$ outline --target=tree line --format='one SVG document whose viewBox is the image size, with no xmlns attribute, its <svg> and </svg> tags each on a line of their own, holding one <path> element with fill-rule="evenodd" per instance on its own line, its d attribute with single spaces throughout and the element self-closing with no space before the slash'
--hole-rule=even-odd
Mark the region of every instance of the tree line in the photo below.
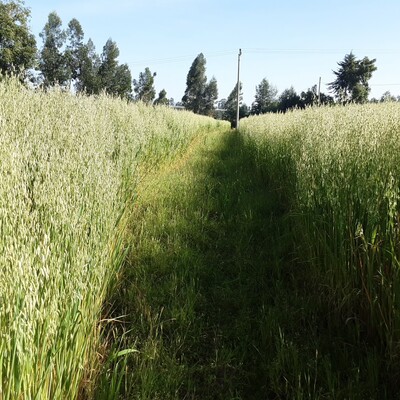
<svg viewBox="0 0 400 400">
<path fill-rule="evenodd" d="M 154 87 L 154 78 L 156 74 L 147 69 L 139 74 L 138 79 L 132 79 L 131 72 L 127 64 L 120 64 L 118 58 L 120 53 L 117 44 L 110 37 L 104 45 L 101 54 L 97 53 L 94 43 L 90 38 L 85 42 L 83 28 L 78 20 L 74 18 L 68 23 L 67 28 L 63 27 L 61 18 L 54 12 L 50 13 L 43 29 L 39 35 L 42 40 L 42 45 L 39 50 L 34 36 L 30 31 L 28 24 L 30 13 L 29 9 L 25 7 L 22 0 L 0 1 L 0 70 L 2 75 L 17 75 L 23 82 L 46 89 L 55 86 L 90 95 L 103 92 L 129 100 L 138 100 L 148 103 L 169 104 L 165 90 L 161 91 L 157 99 Z"/>
<path fill-rule="evenodd" d="M 265 78 L 256 87 L 256 92 L 254 101 L 250 107 L 243 103 L 242 85 L 240 82 L 239 93 L 239 118 L 271 112 L 283 112 L 295 108 L 305 108 L 309 106 L 319 105 L 346 104 L 351 102 L 356 103 L 367 103 L 370 88 L 368 83 L 376 69 L 376 59 L 370 60 L 367 56 L 360 60 L 352 53 L 345 55 L 343 62 L 339 62 L 337 71 L 333 71 L 336 79 L 327 85 L 333 96 L 320 92 L 316 85 L 298 94 L 293 87 L 286 89 L 278 96 L 277 88 Z M 207 85 L 205 73 L 205 65 L 206 61 L 203 54 L 199 54 L 193 63 L 187 77 L 187 89 L 181 105 L 195 112 L 207 109 L 208 113 L 213 108 L 208 105 L 206 108 L 206 103 L 217 99 L 217 84 L 214 77 Z M 219 110 L 224 110 L 219 116 L 230 121 L 235 127 L 236 123 L 237 104 L 238 98 L 237 94 L 238 88 L 236 84 L 227 99 L 220 100 L 217 105 Z M 393 96 L 386 92 L 381 101 L 393 100 Z M 213 90 L 208 89 L 212 85 Z"/>
<path fill-rule="evenodd" d="M 133 79 L 128 65 L 118 63 L 119 50 L 115 41 L 109 38 L 103 47 L 101 54 L 97 53 L 94 43 L 90 38 L 85 42 L 83 28 L 77 19 L 72 19 L 64 30 L 61 18 L 54 12 L 50 13 L 47 21 L 40 35 L 42 46 L 38 51 L 34 35 L 30 32 L 28 24 L 31 12 L 24 5 L 23 0 L 8 0 L 0 2 L 0 69 L 2 75 L 17 74 L 22 81 L 47 89 L 56 85 L 66 89 L 90 95 L 103 92 L 129 100 L 143 101 L 148 104 L 160 104 L 167 105 L 173 103 L 173 99 L 168 99 L 165 89 L 160 91 L 157 98 L 154 84 L 156 73 L 147 68 L 139 74 L 138 79 Z M 334 72 L 335 80 L 327 85 L 331 95 L 319 92 L 316 85 L 298 94 L 293 87 L 284 90 L 279 96 L 276 88 L 265 78 L 257 85 L 254 101 L 250 107 L 243 103 L 242 84 L 240 84 L 239 108 L 241 117 L 272 112 L 285 112 L 290 109 L 325 104 L 345 104 L 350 102 L 363 103 L 367 101 L 370 90 L 368 83 L 376 69 L 376 59 L 363 58 L 358 60 L 351 51 L 338 65 L 338 69 Z M 177 105 L 197 113 L 226 119 L 235 124 L 237 103 L 237 83 L 227 99 L 218 101 L 218 88 L 216 78 L 206 79 L 206 58 L 202 52 L 194 60 L 188 72 L 186 80 L 186 89 L 182 100 Z M 386 92 L 380 101 L 397 100 L 390 93 Z"/>
</svg>

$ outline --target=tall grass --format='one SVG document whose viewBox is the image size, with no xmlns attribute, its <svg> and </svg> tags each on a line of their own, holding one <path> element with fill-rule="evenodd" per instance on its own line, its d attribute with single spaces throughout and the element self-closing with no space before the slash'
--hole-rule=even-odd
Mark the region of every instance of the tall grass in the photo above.
<svg viewBox="0 0 400 400">
<path fill-rule="evenodd" d="M 346 327 L 352 325 L 356 337 L 379 345 L 392 361 L 399 357 L 400 323 L 400 282 L 399 278 L 400 244 L 400 105 L 395 103 L 329 108 L 313 108 L 303 111 L 296 111 L 281 115 L 268 115 L 242 120 L 241 130 L 249 142 L 253 143 L 259 162 L 264 164 L 268 170 L 267 176 L 278 184 L 281 189 L 287 193 L 292 211 L 292 222 L 297 234 L 298 256 L 307 272 L 305 276 L 314 277 L 315 283 L 322 296 L 332 307 L 332 319 Z"/>
<path fill-rule="evenodd" d="M 107 290 L 123 260 L 126 249 L 122 239 L 126 207 L 131 204 L 135 193 L 135 181 L 140 178 L 138 172 L 184 149 L 197 133 L 217 126 L 213 120 L 162 108 L 153 108 L 103 97 L 94 98 L 78 97 L 55 90 L 48 93 L 30 91 L 21 86 L 13 79 L 0 83 L 0 380 L 0 399 L 71 399 L 90 394 L 91 384 L 96 375 L 102 306 Z"/>
</svg>

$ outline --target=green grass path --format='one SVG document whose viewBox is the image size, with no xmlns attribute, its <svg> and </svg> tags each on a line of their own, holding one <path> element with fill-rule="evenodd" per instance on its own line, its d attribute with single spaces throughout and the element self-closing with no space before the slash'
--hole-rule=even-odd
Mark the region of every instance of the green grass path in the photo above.
<svg viewBox="0 0 400 400">
<path fill-rule="evenodd" d="M 183 156 L 146 177 L 139 186 L 137 197 L 133 204 L 127 240 L 132 248 L 113 301 L 114 308 L 113 341 L 120 352 L 108 366 L 97 399 L 139 399 L 143 400 L 192 399 L 365 399 L 377 387 L 375 361 L 363 349 L 352 345 L 340 329 L 329 327 L 329 307 L 316 291 L 304 268 L 296 259 L 291 219 L 282 188 L 273 186 L 265 171 L 255 160 L 255 150 L 244 143 L 239 133 L 212 133 L 198 137 Z"/>
<path fill-rule="evenodd" d="M 273 316 L 276 292 L 269 290 L 276 280 L 277 265 L 291 252 L 284 245 L 282 223 L 276 223 L 284 218 L 285 209 L 277 192 L 265 186 L 265 178 L 255 164 L 250 150 L 245 148 L 241 138 L 235 131 L 222 134 L 210 134 L 195 141 L 184 156 L 147 179 L 141 184 L 131 221 L 132 252 L 116 300 L 118 307 L 114 314 L 126 315 L 123 331 L 127 331 L 125 347 L 137 349 L 125 366 L 125 381 L 122 398 L 159 399 L 219 399 L 264 398 L 272 384 L 265 377 L 266 352 L 276 348 L 276 344 L 271 342 L 280 333 Z"/>
<path fill-rule="evenodd" d="M 388 375 L 379 348 L 374 348 L 359 340 L 350 325 L 332 317 L 330 301 L 323 296 L 322 279 L 296 257 L 302 250 L 296 245 L 295 216 L 289 211 L 285 185 L 270 175 L 269 166 L 256 159 L 257 149 L 246 144 L 238 133 L 230 131 L 225 133 L 211 133 L 198 137 L 181 157 L 146 176 L 139 185 L 137 196 L 132 205 L 127 242 L 130 246 L 130 252 L 117 289 L 112 300 L 114 321 L 110 328 L 111 357 L 100 380 L 96 400 L 127 399 L 155 400 L 180 399 L 236 399 L 366 399 L 397 398 L 390 382 L 394 375 Z"/>
</svg>

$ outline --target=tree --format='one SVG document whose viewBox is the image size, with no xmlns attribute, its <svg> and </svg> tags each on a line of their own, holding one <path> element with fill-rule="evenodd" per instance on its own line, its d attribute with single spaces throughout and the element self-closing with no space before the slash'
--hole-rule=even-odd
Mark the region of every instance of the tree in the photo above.
<svg viewBox="0 0 400 400">
<path fill-rule="evenodd" d="M 111 94 L 128 100 L 132 100 L 132 78 L 130 70 L 127 64 L 117 65 L 111 84 L 107 91 Z"/>
<path fill-rule="evenodd" d="M 154 105 L 162 105 L 166 106 L 170 105 L 170 100 L 168 100 L 167 96 L 167 92 L 163 88 L 159 93 L 158 98 L 154 101 Z M 173 104 L 173 100 L 172 98 L 172 102 Z"/>
<path fill-rule="evenodd" d="M 220 110 L 225 110 L 226 106 L 227 99 L 223 98 L 224 99 L 220 99 L 217 104 L 217 108 Z"/>
<path fill-rule="evenodd" d="M 70 70 L 70 74 L 71 78 L 75 80 L 80 79 L 81 72 L 83 59 L 84 55 L 85 55 L 83 39 L 84 37 L 84 33 L 81 25 L 78 20 L 74 18 L 69 22 L 68 27 L 66 34 L 67 35 L 68 43 L 65 52 L 65 56 L 68 67 Z"/>
<path fill-rule="evenodd" d="M 315 85 L 310 89 L 309 89 L 305 92 L 301 92 L 300 99 L 301 107 L 303 108 L 309 106 L 322 105 L 326 105 L 333 104 L 334 102 L 334 98 L 321 92 L 319 95 L 319 100 L 318 97 L 318 92 L 317 85 Z"/>
<path fill-rule="evenodd" d="M 103 89 L 107 92 L 111 92 L 112 87 L 115 73 L 118 63 L 119 50 L 116 43 L 110 37 L 107 41 L 103 48 L 103 51 L 101 57 L 101 62 L 98 73 L 100 84 L 101 89 Z"/>
<path fill-rule="evenodd" d="M 377 68 L 375 65 L 376 59 L 369 60 L 367 56 L 361 60 L 357 60 L 354 54 L 352 53 L 345 55 L 344 60 L 338 63 L 339 67 L 338 71 L 333 71 L 336 77 L 335 81 L 331 82 L 329 85 L 330 90 L 334 93 L 335 97 L 342 103 L 353 102 L 362 103 L 367 101 L 370 90 L 368 82 L 372 76 L 372 74 Z"/>
<path fill-rule="evenodd" d="M 225 108 L 224 119 L 225 119 L 231 122 L 231 126 L 233 127 L 237 126 L 236 122 L 237 112 L 237 83 L 234 88 L 228 97 L 225 104 Z M 242 84 L 240 81 L 239 104 L 239 119 L 248 116 L 249 111 L 246 104 L 242 103 L 243 99 L 242 88 Z"/>
<path fill-rule="evenodd" d="M 101 86 L 100 83 L 99 69 L 101 64 L 100 58 L 96 51 L 93 41 L 90 38 L 87 43 L 83 47 L 80 52 L 80 69 L 78 78 L 75 84 L 75 87 L 78 92 L 84 92 L 88 94 L 98 94 Z"/>
<path fill-rule="evenodd" d="M 104 90 L 109 94 L 129 99 L 131 98 L 132 86 L 132 80 L 131 73 L 127 64 L 118 65 L 119 50 L 116 43 L 109 38 L 103 48 L 100 65 L 98 69 L 97 79 L 98 89 L 99 91 Z"/>
<path fill-rule="evenodd" d="M 43 83 L 46 88 L 57 84 L 63 86 L 67 83 L 71 76 L 66 58 L 62 50 L 66 39 L 66 33 L 62 28 L 62 22 L 59 16 L 54 11 L 48 15 L 48 20 L 39 36 L 43 39 L 43 47 L 40 54 L 39 66 L 43 77 Z"/>
<path fill-rule="evenodd" d="M 204 89 L 202 103 L 200 113 L 209 116 L 213 116 L 215 108 L 214 104 L 218 97 L 217 79 L 214 76 L 205 87 Z"/>
<path fill-rule="evenodd" d="M 278 107 L 278 111 L 285 112 L 290 109 L 292 109 L 298 107 L 302 107 L 301 99 L 300 98 L 292 86 L 288 89 L 284 90 L 280 96 L 279 97 Z"/>
<path fill-rule="evenodd" d="M 277 96 L 277 91 L 276 87 L 272 86 L 265 77 L 261 82 L 256 88 L 255 102 L 252 105 L 251 113 L 256 115 L 263 114 L 267 112 L 272 112 L 276 111 L 277 107 L 277 101 L 276 94 Z"/>
<path fill-rule="evenodd" d="M 201 52 L 195 59 L 192 64 L 188 73 L 186 83 L 187 87 L 183 96 L 182 101 L 185 107 L 195 113 L 200 113 L 203 108 L 203 97 L 207 80 L 205 73 L 206 60 L 203 54 Z"/>
<path fill-rule="evenodd" d="M 391 91 L 385 91 L 381 97 L 380 102 L 396 102 L 397 100 L 398 99 L 389 92 Z"/>
<path fill-rule="evenodd" d="M 305 91 L 301 92 L 300 97 L 302 107 L 304 107 L 318 105 L 318 94 L 317 85 L 314 85 L 310 90 L 310 88 Z"/>
<path fill-rule="evenodd" d="M 139 73 L 139 79 L 133 81 L 135 96 L 136 100 L 142 101 L 147 104 L 151 104 L 155 97 L 156 92 L 154 86 L 154 79 L 157 73 L 151 73 L 150 68 L 146 67 L 144 72 Z"/>
<path fill-rule="evenodd" d="M 27 77 L 27 70 L 34 67 L 36 58 L 36 42 L 33 34 L 29 32 L 28 21 L 30 14 L 29 9 L 25 8 L 22 1 L 16 0 L 17 1 L 1 2 L 0 5 L 0 71 L 3 75 L 14 73 L 18 74 L 23 79 Z"/>
</svg>

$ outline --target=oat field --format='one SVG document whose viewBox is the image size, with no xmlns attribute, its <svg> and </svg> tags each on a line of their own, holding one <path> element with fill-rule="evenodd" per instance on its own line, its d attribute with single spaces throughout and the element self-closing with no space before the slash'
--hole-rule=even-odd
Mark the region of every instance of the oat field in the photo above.
<svg viewBox="0 0 400 400">
<path fill-rule="evenodd" d="M 103 96 L 90 98 L 75 96 L 55 90 L 46 93 L 29 90 L 21 86 L 14 80 L 0 82 L 0 355 L 0 396 L 1 400 L 16 399 L 73 399 L 85 392 L 89 393 L 103 355 L 99 353 L 103 302 L 123 262 L 127 246 L 123 241 L 125 213 L 135 199 L 135 184 L 147 170 L 182 151 L 197 134 L 222 125 L 211 119 L 183 112 L 129 103 Z"/>
<path fill-rule="evenodd" d="M 270 115 L 248 118 L 242 122 L 242 133 L 255 145 L 257 156 L 269 170 L 269 176 L 287 190 L 294 227 L 297 231 L 300 258 L 320 281 L 321 290 L 335 305 L 334 309 L 341 317 L 344 323 L 355 325 L 359 333 L 382 344 L 391 357 L 397 357 L 400 334 L 400 283 L 399 278 L 400 256 L 400 105 L 396 103 L 353 105 L 345 107 L 311 108 L 305 111 L 295 111 L 282 115 Z"/>
</svg>

